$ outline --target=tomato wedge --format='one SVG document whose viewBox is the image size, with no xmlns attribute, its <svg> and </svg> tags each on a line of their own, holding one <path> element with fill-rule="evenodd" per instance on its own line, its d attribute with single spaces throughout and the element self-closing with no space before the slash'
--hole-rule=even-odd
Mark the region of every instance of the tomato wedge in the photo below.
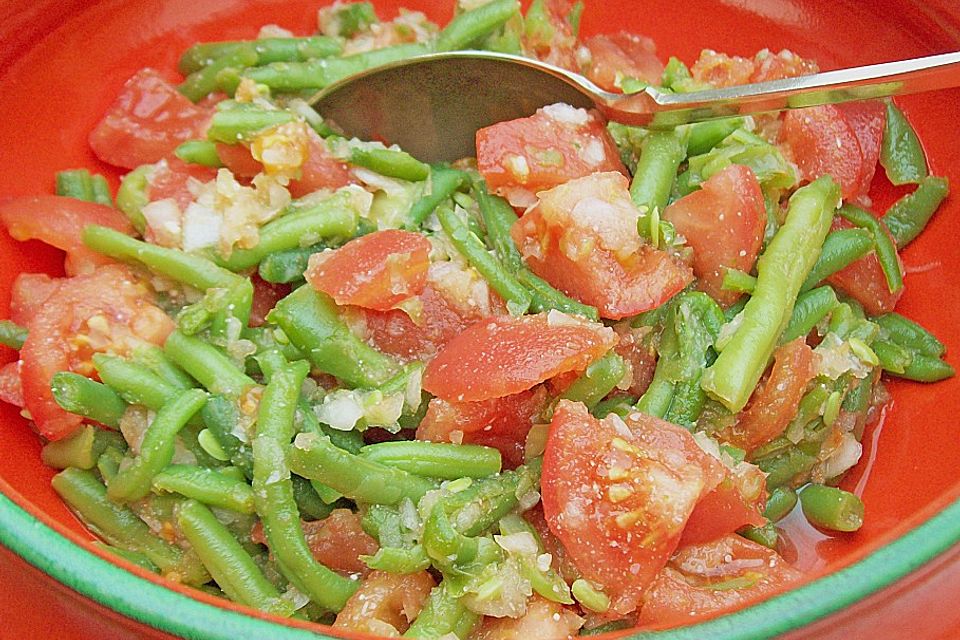
<svg viewBox="0 0 960 640">
<path fill-rule="evenodd" d="M 0 366 L 0 401 L 22 408 L 24 405 L 24 400 L 21 385 L 20 371 L 21 365 L 20 361 L 13 361 Z"/>
<path fill-rule="evenodd" d="M 354 239 L 337 249 L 312 254 L 305 277 L 316 290 L 327 293 L 340 305 L 348 304 L 371 309 L 387 310 L 422 292 L 426 281 L 431 246 L 429 240 L 419 233 L 397 230 L 382 230 Z"/>
<path fill-rule="evenodd" d="M 872 251 L 830 277 L 826 280 L 858 301 L 871 316 L 879 315 L 893 311 L 905 289 L 901 288 L 897 293 L 891 293 L 876 253 Z M 851 224 L 844 220 L 834 221 L 833 228 L 851 228 Z M 889 237 L 889 232 L 881 221 L 881 226 Z"/>
<path fill-rule="evenodd" d="M 172 155 L 155 164 L 149 176 L 148 196 L 151 202 L 170 198 L 176 202 L 181 211 L 194 201 L 194 197 L 189 188 L 191 181 L 208 182 L 216 178 L 217 173 L 215 169 L 199 165 L 186 163 Z"/>
<path fill-rule="evenodd" d="M 612 34 L 601 34 L 590 37 L 584 43 L 590 54 L 590 63 L 585 72 L 588 78 L 601 87 L 609 91 L 620 91 L 619 81 L 627 77 L 645 81 L 654 84 L 659 84 L 664 68 L 662 62 L 657 58 L 655 43 L 649 38 L 623 31 Z"/>
<path fill-rule="evenodd" d="M 193 104 L 153 69 L 143 69 L 126 82 L 118 96 L 89 136 L 89 142 L 95 154 L 103 161 L 113 165 L 132 169 L 144 164 L 154 163 L 171 154 L 179 144 L 188 140 L 204 137 L 213 111 Z"/>
<path fill-rule="evenodd" d="M 518 618 L 502 617 L 503 618 L 484 617 L 479 627 L 470 636 L 471 640 L 517 640 L 523 638 L 542 640 L 563 640 L 576 637 L 584 621 L 573 608 L 549 601 L 535 593 L 528 601 L 526 612 Z"/>
<path fill-rule="evenodd" d="M 706 617 L 731 609 L 743 607 L 755 601 L 782 591 L 798 582 L 803 576 L 774 551 L 736 535 L 730 535 L 707 544 L 686 547 L 677 552 L 668 565 L 659 573 L 646 594 L 637 622 L 639 626 L 663 626 L 691 622 L 693 614 Z"/>
<path fill-rule="evenodd" d="M 869 192 L 879 159 L 883 133 L 886 122 L 886 109 L 881 101 L 858 101 L 836 105 L 844 115 L 854 132 L 858 140 L 862 154 L 863 164 L 860 184 L 858 188 L 858 195 L 864 195 Z"/>
<path fill-rule="evenodd" d="M 406 631 L 410 624 L 418 615 L 431 590 L 435 585 L 435 581 L 427 571 L 404 574 L 389 573 L 382 571 L 374 571 L 367 576 L 336 617 L 333 627 L 368 633 L 381 637 L 397 637 Z"/>
<path fill-rule="evenodd" d="M 117 210 L 103 205 L 54 195 L 20 197 L 0 204 L 0 220 L 7 228 L 12 237 L 21 241 L 37 239 L 65 251 L 67 255 L 65 267 L 68 274 L 91 273 L 97 266 L 109 263 L 111 259 L 87 248 L 80 239 L 84 227 L 93 224 L 109 227 L 126 234 L 133 234 L 133 228 L 127 218 Z"/>
<path fill-rule="evenodd" d="M 61 279 L 56 279 L 42 273 L 20 273 L 13 282 L 11 293 L 10 319 L 18 325 L 27 326 L 37 314 L 42 307 L 58 288 Z"/>
<path fill-rule="evenodd" d="M 611 349 L 617 342 L 616 334 L 606 326 L 555 312 L 517 317 L 494 318 L 473 325 L 449 342 L 427 366 L 423 378 L 423 388 L 435 396 L 450 401 L 477 401 L 503 397 L 524 391 L 559 374 L 583 369 Z"/>
<path fill-rule="evenodd" d="M 761 249 L 766 222 L 766 212 L 763 194 L 753 171 L 745 166 L 733 164 L 716 173 L 703 183 L 702 188 L 670 204 L 663 212 L 663 218 L 672 223 L 694 251 L 693 270 L 699 281 L 697 287 L 725 306 L 731 305 L 740 297 L 739 293 L 722 289 L 723 278 L 728 268 L 750 272 Z"/>
<path fill-rule="evenodd" d="M 815 377 L 817 365 L 813 351 L 805 342 L 805 337 L 800 337 L 777 348 L 774 354 L 774 363 L 767 379 L 760 384 L 744 411 L 739 415 L 735 424 L 719 434 L 720 439 L 749 452 L 777 437 L 785 430 L 794 416 L 809 382 Z"/>
<path fill-rule="evenodd" d="M 536 419 L 547 405 L 548 396 L 543 386 L 538 387 L 505 397 L 473 402 L 452 402 L 436 398 L 431 399 L 427 411 L 416 432 L 416 439 L 438 442 L 452 442 L 484 445 L 496 448 L 501 452 L 505 468 L 515 468 L 524 462 L 524 449 L 527 436 Z"/>
<path fill-rule="evenodd" d="M 108 351 L 123 354 L 143 342 L 161 344 L 175 327 L 173 321 L 150 301 L 148 289 L 138 281 L 126 266 L 106 265 L 92 273 L 61 280 L 44 305 L 40 306 L 27 326 L 29 335 L 21 350 L 21 380 L 26 407 L 41 434 L 48 439 L 57 440 L 72 434 L 82 424 L 82 418 L 62 410 L 53 398 L 50 385 L 53 375 L 59 371 L 71 371 L 89 375 L 94 372 L 89 359 L 93 353 Z"/>
<path fill-rule="evenodd" d="M 541 202 L 513 225 L 511 234 L 527 264 L 535 273 L 574 298 L 598 308 L 603 318 L 621 319 L 659 306 L 691 282 L 694 277 L 690 269 L 680 264 L 666 253 L 642 242 L 636 230 L 639 213 L 630 197 L 626 178 L 619 173 L 607 172 L 576 179 L 539 194 Z"/>
<path fill-rule="evenodd" d="M 307 148 L 307 157 L 301 168 L 300 177 L 290 182 L 289 191 L 294 198 L 298 198 L 322 189 L 335 190 L 355 182 L 347 164 L 334 157 L 323 139 L 310 128 L 307 133 L 308 137 Z"/>
<path fill-rule="evenodd" d="M 554 104 L 537 110 L 533 116 L 498 123 L 479 130 L 476 135 L 476 143 L 478 168 L 492 190 L 509 199 L 515 206 L 526 206 L 536 202 L 535 193 L 596 172 L 618 172 L 626 174 L 616 146 L 599 114 L 561 104 Z"/>
<path fill-rule="evenodd" d="M 803 180 L 812 181 L 824 175 L 831 175 L 841 188 L 841 194 L 844 199 L 854 198 L 859 194 L 864 176 L 864 157 L 857 134 L 839 107 L 831 104 L 789 111 L 785 114 L 780 134 L 780 141 L 787 154 L 797 165 Z"/>
<path fill-rule="evenodd" d="M 757 466 L 742 461 L 717 487 L 705 495 L 695 507 L 682 534 L 679 546 L 708 542 L 735 532 L 745 525 L 762 526 L 767 522 L 763 514 L 767 501 L 766 476 Z"/>
<path fill-rule="evenodd" d="M 701 449 L 690 433 L 676 425 L 635 412 L 624 421 L 614 414 L 600 421 L 590 415 L 584 405 L 561 400 L 554 414 L 544 456 L 541 490 L 544 514 L 552 532 L 559 538 L 583 576 L 599 584 L 611 598 L 614 612 L 628 614 L 638 606 L 646 589 L 668 561 L 697 502 L 724 478 L 724 465 Z"/>
</svg>

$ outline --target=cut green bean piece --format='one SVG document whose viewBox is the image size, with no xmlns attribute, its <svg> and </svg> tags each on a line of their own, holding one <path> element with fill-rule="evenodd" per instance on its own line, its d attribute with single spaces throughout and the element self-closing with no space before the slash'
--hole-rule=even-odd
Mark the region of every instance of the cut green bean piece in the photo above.
<svg viewBox="0 0 960 640">
<path fill-rule="evenodd" d="M 949 183 L 946 178 L 929 176 L 920 180 L 917 187 L 913 192 L 902 197 L 887 210 L 882 219 L 896 242 L 898 248 L 902 249 L 919 236 L 949 193 Z"/>
<path fill-rule="evenodd" d="M 219 142 L 229 144 L 252 140 L 256 135 L 265 130 L 294 121 L 295 117 L 292 113 L 285 111 L 270 111 L 258 109 L 241 109 L 220 109 L 214 114 L 207 132 L 208 139 L 213 142 Z"/>
<path fill-rule="evenodd" d="M 587 610 L 599 613 L 604 613 L 609 609 L 610 603 L 609 597 L 601 591 L 597 589 L 589 582 L 583 579 L 578 579 L 573 582 L 571 588 L 572 594 L 580 604 Z"/>
<path fill-rule="evenodd" d="M 761 526 L 746 526 L 737 531 L 738 534 L 751 541 L 769 548 L 776 550 L 778 539 L 778 534 L 776 529 L 772 522 L 768 522 Z"/>
<path fill-rule="evenodd" d="M 584 304 L 566 295 L 526 268 L 522 268 L 517 274 L 517 280 L 529 290 L 531 294 L 530 311 L 536 313 L 544 312 L 554 309 L 565 313 L 582 316 L 594 321 L 599 321 L 599 312 L 595 307 Z"/>
<path fill-rule="evenodd" d="M 236 398 L 245 390 L 257 383 L 244 374 L 229 358 L 213 345 L 198 338 L 185 335 L 179 331 L 174 331 L 168 337 L 164 345 L 165 354 L 212 393 L 225 395 Z"/>
<path fill-rule="evenodd" d="M 184 82 L 180 84 L 178 88 L 179 92 L 195 103 L 200 101 L 219 88 L 220 74 L 226 70 L 246 68 L 258 64 L 258 55 L 252 46 L 247 45 L 238 47 L 214 60 L 202 68 L 188 75 Z"/>
<path fill-rule="evenodd" d="M 732 117 L 689 125 L 686 149 L 686 156 L 693 156 L 700 155 L 710 151 L 735 130 L 744 125 L 744 119 L 740 117 Z M 671 57 L 671 61 L 677 60 Z"/>
<path fill-rule="evenodd" d="M 199 43 L 188 48 L 181 57 L 178 64 L 179 71 L 185 75 L 189 75 L 238 50 L 247 48 L 253 51 L 257 57 L 254 64 L 261 65 L 277 62 L 293 62 L 339 55 L 342 50 L 342 44 L 335 38 L 321 35 L 306 37 L 278 37 L 262 38 L 250 41 L 227 41 Z"/>
<path fill-rule="evenodd" d="M 562 397 L 571 400 L 581 402 L 591 410 L 622 381 L 627 369 L 623 358 L 612 351 L 587 367 L 583 374 L 564 391 Z"/>
<path fill-rule="evenodd" d="M 10 347 L 17 350 L 21 349 L 28 336 L 28 330 L 8 320 L 0 320 L 0 344 Z"/>
<path fill-rule="evenodd" d="M 93 359 L 94 365 L 102 381 L 116 392 L 128 403 L 143 405 L 152 410 L 157 411 L 177 394 L 179 389 L 162 379 L 144 366 L 117 357 L 104 354 L 94 354 Z"/>
<path fill-rule="evenodd" d="M 91 469 L 95 467 L 100 456 L 108 447 L 112 446 L 120 450 L 126 447 L 125 441 L 119 433 L 100 429 L 90 425 L 83 425 L 79 430 L 67 438 L 46 443 L 41 451 L 41 459 L 46 465 L 56 469 L 64 469 L 71 467 L 82 469 Z"/>
<path fill-rule="evenodd" d="M 252 558 L 224 525 L 202 504 L 195 500 L 186 500 L 177 511 L 177 520 L 180 529 L 217 584 L 230 599 L 269 613 L 285 617 L 292 615 L 294 611 L 293 605 L 281 597 L 276 588 L 263 574 Z"/>
<path fill-rule="evenodd" d="M 764 513 L 763 515 L 772 522 L 776 522 L 784 518 L 793 510 L 797 503 L 798 499 L 798 495 L 793 489 L 785 487 L 778 487 L 771 492 L 767 501 Z"/>
<path fill-rule="evenodd" d="M 650 219 L 654 216 L 659 216 L 667 206 L 679 166 L 686 154 L 686 145 L 680 133 L 673 131 L 651 132 L 643 141 L 640 156 L 630 189 L 631 198 L 643 214 L 638 221 L 638 230 L 642 236 L 652 237 Z M 655 247 L 659 243 L 653 238 Z"/>
<path fill-rule="evenodd" d="M 521 557 L 521 570 L 526 578 L 530 580 L 532 588 L 539 594 L 548 600 L 565 604 L 573 604 L 573 600 L 568 586 L 561 576 L 549 567 L 544 571 L 537 564 L 538 559 L 544 552 L 543 543 L 537 531 L 527 520 L 516 514 L 509 514 L 499 520 L 499 527 L 501 535 L 526 534 L 535 542 L 538 552 L 534 555 L 525 555 Z"/>
<path fill-rule="evenodd" d="M 135 348 L 131 357 L 131 361 L 146 367 L 169 384 L 180 389 L 187 389 L 197 387 L 196 382 L 184 371 L 168 359 L 161 348 L 151 344 Z"/>
<path fill-rule="evenodd" d="M 780 343 L 785 343 L 809 334 L 811 330 L 837 306 L 838 300 L 835 291 L 829 286 L 823 286 L 800 294 L 797 299 L 789 322 L 780 339 Z"/>
<path fill-rule="evenodd" d="M 799 290 L 814 264 L 830 227 L 839 198 L 839 187 L 828 177 L 824 177 L 796 191 L 790 199 L 786 220 L 758 261 L 756 289 L 744 308 L 741 322 L 717 359 L 703 374 L 702 388 L 735 413 L 743 409 L 773 354 L 779 338 L 790 319 Z"/>
<path fill-rule="evenodd" d="M 424 570 L 430 567 L 431 561 L 421 545 L 416 545 L 408 549 L 393 547 L 385 547 L 381 546 L 373 556 L 360 556 L 361 560 L 371 569 L 385 571 L 390 573 L 407 574 Z"/>
<path fill-rule="evenodd" d="M 208 505 L 247 514 L 254 513 L 254 501 L 252 489 L 245 481 L 233 478 L 217 470 L 191 465 L 169 465 L 153 477 L 152 486 L 154 490 L 177 493 Z"/>
<path fill-rule="evenodd" d="M 426 180 L 430 175 L 430 166 L 418 160 L 406 152 L 392 149 L 368 148 L 357 147 L 351 151 L 350 162 L 359 166 L 364 167 L 382 175 L 414 182 Z"/>
<path fill-rule="evenodd" d="M 420 441 L 397 441 L 367 445 L 361 449 L 360 456 L 365 459 L 421 476 L 453 480 L 463 477 L 479 478 L 498 473 L 501 469 L 501 455 L 497 449 L 479 445 L 440 443 Z"/>
<path fill-rule="evenodd" d="M 109 427 L 117 428 L 127 404 L 112 388 L 78 374 L 64 371 L 55 374 L 50 382 L 53 396 L 58 405 L 67 411 L 84 417 Z"/>
<path fill-rule="evenodd" d="M 187 163 L 216 168 L 224 166 L 219 156 L 214 142 L 207 140 L 190 140 L 179 145 L 174 151 L 175 155 L 182 160 Z"/>
<path fill-rule="evenodd" d="M 520 3 L 515 0 L 492 0 L 492 1 L 455 16 L 440 33 L 436 45 L 436 50 L 442 52 L 467 48 L 485 38 L 520 12 Z"/>
<path fill-rule="evenodd" d="M 302 281 L 311 256 L 324 250 L 326 246 L 322 243 L 307 247 L 290 249 L 271 253 L 267 255 L 259 262 L 258 271 L 261 278 L 268 282 L 282 284 Z"/>
<path fill-rule="evenodd" d="M 129 502 L 139 500 L 149 493 L 152 479 L 173 460 L 175 449 L 175 437 L 186 424 L 205 404 L 208 396 L 203 391 L 194 389 L 181 392 L 158 411 L 156 416 L 145 432 L 138 455 L 130 459 L 127 465 L 122 465 L 108 487 L 108 494 L 111 499 Z"/>
<path fill-rule="evenodd" d="M 870 252 L 874 247 L 873 235 L 866 229 L 853 228 L 855 229 L 840 229 L 830 232 L 825 239 L 820 255 L 801 288 L 801 291 L 808 291 L 827 278 Z"/>
<path fill-rule="evenodd" d="M 443 581 L 431 591 L 419 615 L 403 635 L 406 638 L 415 638 L 423 640 L 435 640 L 453 634 L 462 640 L 466 639 L 466 634 L 461 631 L 463 627 L 471 628 L 480 617 L 465 607 L 454 594 L 453 590 L 447 582 Z"/>
<path fill-rule="evenodd" d="M 98 541 L 94 541 L 92 545 L 116 557 L 131 563 L 149 572 L 159 574 L 160 570 L 146 555 L 142 553 L 121 548 Z"/>
<path fill-rule="evenodd" d="M 863 525 L 864 506 L 861 500 L 853 494 L 838 488 L 815 484 L 810 484 L 799 493 L 802 510 L 804 514 L 810 522 L 816 526 L 833 531 L 850 532 L 858 530 Z"/>
<path fill-rule="evenodd" d="M 895 185 L 917 183 L 929 174 L 924 151 L 916 133 L 902 112 L 891 100 L 886 100 L 886 122 L 881 145 L 880 163 L 886 171 L 888 179 Z"/>
<path fill-rule="evenodd" d="M 83 169 L 59 171 L 56 175 L 56 195 L 67 197 L 89 202 L 94 202 L 94 196 L 93 185 L 91 175 L 88 170 Z"/>
<path fill-rule="evenodd" d="M 92 472 L 73 468 L 62 471 L 53 478 L 52 483 L 54 489 L 94 532 L 109 543 L 118 547 L 143 554 L 166 575 L 173 576 L 188 584 L 199 585 L 207 582 L 209 577 L 201 565 L 194 561 L 177 546 L 166 542 L 153 534 L 145 522 L 130 510 L 111 501 L 107 496 L 107 490 Z"/>
<path fill-rule="evenodd" d="M 338 378 L 349 386 L 371 388 L 380 386 L 399 372 L 400 367 L 393 359 L 374 349 L 354 335 L 343 321 L 335 304 L 329 297 L 305 285 L 278 302 L 268 318 L 280 327 L 289 339 L 315 367 Z"/>
<path fill-rule="evenodd" d="M 92 177 L 93 202 L 113 208 L 114 204 L 110 188 L 104 176 L 95 173 Z"/>
<path fill-rule="evenodd" d="M 903 289 L 903 275 L 897 252 L 897 247 L 879 220 L 872 214 L 850 204 L 844 204 L 840 210 L 840 216 L 857 226 L 869 230 L 874 239 L 874 248 L 876 255 L 884 274 L 889 291 L 895 293 Z"/>
<path fill-rule="evenodd" d="M 142 213 L 142 208 L 150 202 L 148 194 L 149 179 L 154 169 L 154 165 L 143 165 L 128 173 L 122 178 L 116 197 L 116 207 L 125 214 L 135 229 L 142 234 L 146 228 L 146 221 Z"/>
<path fill-rule="evenodd" d="M 945 353 L 946 347 L 940 340 L 922 326 L 895 312 L 891 312 L 871 319 L 894 341 L 904 347 L 934 358 L 939 358 Z"/>
<path fill-rule="evenodd" d="M 413 205 L 410 211 L 408 229 L 417 230 L 422 224 L 439 205 L 450 197 L 467 182 L 467 174 L 461 171 L 441 166 L 432 166 L 430 180 L 430 192 Z"/>
<path fill-rule="evenodd" d="M 937 357 L 932 357 L 909 349 L 896 343 L 876 339 L 871 346 L 874 353 L 884 371 L 891 375 L 902 378 L 919 382 L 936 382 L 954 376 L 955 372 L 952 366 Z"/>
<path fill-rule="evenodd" d="M 756 285 L 756 278 L 740 270 L 731 268 L 726 268 L 722 283 L 722 289 L 728 291 L 733 291 L 741 293 L 748 293 L 752 292 Z"/>
</svg>

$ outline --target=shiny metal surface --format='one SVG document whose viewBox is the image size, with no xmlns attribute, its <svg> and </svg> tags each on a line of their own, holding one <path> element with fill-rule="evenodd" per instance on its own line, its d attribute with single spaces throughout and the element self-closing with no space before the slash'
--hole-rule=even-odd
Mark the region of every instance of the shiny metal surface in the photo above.
<svg viewBox="0 0 960 640">
<path fill-rule="evenodd" d="M 484 51 L 460 51 L 422 55 L 385 65 L 345 79 L 322 90 L 311 101 L 315 109 L 349 135 L 398 144 L 414 156 L 427 161 L 447 161 L 474 155 L 474 131 L 496 122 L 531 115 L 538 107 L 557 102 L 599 109 L 609 120 L 661 129 L 711 119 L 918 92 L 960 86 L 960 52 L 852 68 L 775 81 L 680 94 L 665 93 L 653 87 L 629 96 L 604 91 L 581 75 L 533 59 Z"/>
</svg>

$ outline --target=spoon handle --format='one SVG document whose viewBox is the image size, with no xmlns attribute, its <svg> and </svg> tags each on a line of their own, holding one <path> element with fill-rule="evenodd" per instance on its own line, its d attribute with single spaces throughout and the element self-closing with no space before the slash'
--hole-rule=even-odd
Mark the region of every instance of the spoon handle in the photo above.
<svg viewBox="0 0 960 640">
<path fill-rule="evenodd" d="M 625 96 L 606 93 L 597 96 L 598 105 L 608 119 L 627 124 L 647 126 L 651 128 L 670 128 L 681 124 L 727 117 L 915 93 L 960 86 L 960 51 L 925 57 L 850 68 L 791 78 L 687 93 L 667 93 L 650 86 L 640 93 Z"/>
</svg>

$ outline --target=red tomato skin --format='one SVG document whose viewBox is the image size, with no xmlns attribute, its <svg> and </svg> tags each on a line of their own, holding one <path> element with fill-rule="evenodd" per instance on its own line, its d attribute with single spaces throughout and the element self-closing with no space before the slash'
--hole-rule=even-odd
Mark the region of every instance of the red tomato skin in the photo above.
<svg viewBox="0 0 960 640">
<path fill-rule="evenodd" d="M 749 272 L 754 266 L 762 244 L 766 221 L 766 212 L 763 194 L 753 171 L 745 166 L 733 164 L 725 168 L 705 181 L 701 189 L 681 198 L 668 206 L 663 213 L 663 218 L 673 224 L 677 231 L 685 237 L 689 246 L 694 250 L 693 271 L 698 279 L 698 288 L 711 296 L 724 306 L 732 305 L 742 295 L 737 292 L 723 290 L 722 285 L 727 268 Z"/>
<path fill-rule="evenodd" d="M 626 179 L 620 173 L 595 173 L 540 193 L 540 203 L 514 224 L 511 234 L 529 269 L 568 295 L 598 308 L 601 318 L 620 319 L 660 306 L 694 279 L 691 270 L 663 252 L 643 243 L 636 232 L 637 211 L 630 198 Z"/>
<path fill-rule="evenodd" d="M 834 104 L 787 111 L 784 118 L 780 134 L 780 142 L 787 154 L 799 168 L 803 181 L 812 181 L 824 175 L 831 175 L 840 186 L 843 199 L 850 199 L 859 195 L 864 175 L 864 158 L 857 135 L 842 111 Z"/>
<path fill-rule="evenodd" d="M 767 50 L 759 51 L 754 58 L 754 70 L 749 82 L 763 82 L 812 74 L 818 72 L 819 68 L 814 61 L 802 58 L 791 51 L 785 49 L 776 54 Z"/>
<path fill-rule="evenodd" d="M 603 119 L 597 112 L 571 111 L 565 105 L 541 108 L 533 116 L 498 123 L 479 130 L 476 135 L 476 143 L 478 168 L 492 191 L 509 198 L 511 190 L 519 188 L 535 193 L 596 172 L 614 171 L 626 174 L 616 146 L 606 128 Z M 559 113 L 575 113 L 569 121 L 554 117 Z"/>
<path fill-rule="evenodd" d="M 478 401 L 507 396 L 529 389 L 541 382 L 568 371 L 582 370 L 616 345 L 617 338 L 613 330 L 599 324 L 567 316 L 557 323 L 548 313 L 526 316 L 493 318 L 473 325 L 451 340 L 426 367 L 423 377 L 423 388 L 435 396 L 450 401 Z"/>
<path fill-rule="evenodd" d="M 194 201 L 194 197 L 189 188 L 191 179 L 201 182 L 208 182 L 216 178 L 217 171 L 212 168 L 183 162 L 173 154 L 154 165 L 149 177 L 148 182 L 148 196 L 151 202 L 166 199 L 173 199 L 182 212 Z"/>
<path fill-rule="evenodd" d="M 558 538 L 583 576 L 599 584 L 611 598 L 614 612 L 628 614 L 636 608 L 649 584 L 665 565 L 678 544 L 684 525 L 701 497 L 715 487 L 725 475 L 723 465 L 700 448 L 689 432 L 673 424 L 635 412 L 619 423 L 614 415 L 601 420 L 591 417 L 583 404 L 561 400 L 555 410 L 544 455 L 541 491 L 544 514 L 551 531 Z"/>
<path fill-rule="evenodd" d="M 250 278 L 253 285 L 253 294 L 251 311 L 249 321 L 250 326 L 259 327 L 265 323 L 267 314 L 273 309 L 277 302 L 291 292 L 291 286 L 287 284 L 270 283 L 262 279 L 258 274 L 254 273 Z"/>
<path fill-rule="evenodd" d="M 860 145 L 863 161 L 861 180 L 858 190 L 858 195 L 863 196 L 869 192 L 879 159 L 883 133 L 886 122 L 886 109 L 881 101 L 860 101 L 844 103 L 837 105 L 854 131 Z"/>
<path fill-rule="evenodd" d="M 765 489 L 766 475 L 757 467 L 747 463 L 743 463 L 735 470 L 730 471 L 728 477 L 699 501 L 690 516 L 679 542 L 680 547 L 712 541 L 725 535 L 734 533 L 743 526 L 763 526 L 766 522 L 763 513 L 768 495 Z"/>
<path fill-rule="evenodd" d="M 710 84 L 716 87 L 726 87 L 745 84 L 750 82 L 755 69 L 753 61 L 749 59 L 737 56 L 732 57 L 705 48 L 690 69 L 692 77 L 696 82 Z"/>
<path fill-rule="evenodd" d="M 634 78 L 658 85 L 665 67 L 657 57 L 655 44 L 651 39 L 635 34 L 621 31 L 613 34 L 598 34 L 587 39 L 583 44 L 590 52 L 591 62 L 586 71 L 587 77 L 602 88 L 611 91 L 621 91 L 617 84 L 618 76 Z"/>
<path fill-rule="evenodd" d="M 362 530 L 360 515 L 347 509 L 335 509 L 323 520 L 302 523 L 305 536 L 312 555 L 321 563 L 333 570 L 348 574 L 359 574 L 366 575 L 370 570 L 359 557 L 363 555 L 374 555 L 380 547 L 375 539 Z"/>
<path fill-rule="evenodd" d="M 12 286 L 10 312 L 10 319 L 18 325 L 27 326 L 38 313 L 44 304 L 58 288 L 61 278 L 52 278 L 46 274 L 40 273 L 21 273 L 16 278 Z"/>
<path fill-rule="evenodd" d="M 437 442 L 452 442 L 484 445 L 496 448 L 501 452 L 505 468 L 515 468 L 524 462 L 525 442 L 530 429 L 547 404 L 548 396 L 543 385 L 509 396 L 476 402 L 451 402 L 437 398 L 431 399 L 427 411 L 416 432 L 416 439 Z"/>
<path fill-rule="evenodd" d="M 53 375 L 59 371 L 73 371 L 86 374 L 92 374 L 89 356 L 105 347 L 93 348 L 83 337 L 89 329 L 85 324 L 94 316 L 104 317 L 111 326 L 111 340 L 121 341 L 127 338 L 161 344 L 175 327 L 172 320 L 146 299 L 146 289 L 136 281 L 129 269 L 119 265 L 105 265 L 93 273 L 61 280 L 49 299 L 53 303 L 41 305 L 27 326 L 29 333 L 21 351 L 21 380 L 25 405 L 42 436 L 50 440 L 58 440 L 72 434 L 82 423 L 82 417 L 64 411 L 53 398 L 50 385 Z M 110 342 L 110 346 L 123 353 L 125 344 Z M 131 336 L 112 333 L 122 325 Z"/>
<path fill-rule="evenodd" d="M 901 288 L 898 292 L 894 293 L 890 291 L 878 259 L 876 253 L 872 251 L 838 272 L 830 276 L 826 281 L 842 290 L 862 304 L 869 315 L 879 315 L 893 311 L 905 289 Z M 852 225 L 844 220 L 834 222 L 833 228 L 850 228 Z M 881 226 L 889 236 L 889 232 L 881 221 Z M 901 261 L 901 272 L 903 267 Z"/>
<path fill-rule="evenodd" d="M 94 224 L 108 227 L 129 235 L 134 231 L 128 219 L 118 210 L 103 205 L 55 195 L 42 195 L 17 198 L 0 204 L 0 220 L 6 227 L 13 238 L 22 241 L 33 239 L 40 240 L 66 252 L 65 270 L 70 275 L 93 272 L 97 266 L 109 263 L 111 259 L 87 248 L 81 240 L 84 227 Z"/>
<path fill-rule="evenodd" d="M 421 293 L 426 283 L 431 245 L 428 239 L 419 233 L 391 229 L 374 232 L 352 240 L 336 250 L 317 253 L 311 256 L 305 277 L 314 289 L 328 294 L 340 305 L 348 304 L 381 311 L 393 308 L 402 302 Z"/>
<path fill-rule="evenodd" d="M 8 403 L 23 408 L 24 402 L 20 375 L 21 361 L 13 361 L 0 366 L 0 401 Z"/>
<path fill-rule="evenodd" d="M 188 140 L 204 137 L 212 111 L 193 104 L 153 69 L 143 69 L 126 82 L 118 96 L 89 136 L 89 142 L 95 154 L 103 161 L 116 166 L 132 169 L 144 164 L 154 163 L 171 154 L 178 145 Z"/>
<path fill-rule="evenodd" d="M 638 626 L 646 628 L 688 624 L 695 620 L 742 607 L 785 590 L 799 581 L 803 575 L 793 568 L 774 551 L 736 535 L 729 535 L 709 543 L 681 548 L 671 561 L 656 577 L 645 596 L 637 621 Z M 749 586 L 737 589 L 715 589 L 709 585 L 749 575 L 756 577 L 756 582 Z"/>
<path fill-rule="evenodd" d="M 816 357 L 805 341 L 805 337 L 800 337 L 776 349 L 770 374 L 758 387 L 732 427 L 720 433 L 720 439 L 749 452 L 779 436 L 787 427 L 794 416 L 809 383 L 816 376 L 817 364 Z"/>
<path fill-rule="evenodd" d="M 335 190 L 355 182 L 347 164 L 339 160 L 332 155 L 325 141 L 311 129 L 308 130 L 307 158 L 301 167 L 301 174 L 299 178 L 290 182 L 288 188 L 293 198 L 299 198 L 322 189 Z"/>
<path fill-rule="evenodd" d="M 235 176 L 247 178 L 253 178 L 259 173 L 263 171 L 263 165 L 253 157 L 248 147 L 242 144 L 233 144 L 217 143 L 216 148 L 218 156 L 225 167 L 231 171 Z"/>
</svg>

